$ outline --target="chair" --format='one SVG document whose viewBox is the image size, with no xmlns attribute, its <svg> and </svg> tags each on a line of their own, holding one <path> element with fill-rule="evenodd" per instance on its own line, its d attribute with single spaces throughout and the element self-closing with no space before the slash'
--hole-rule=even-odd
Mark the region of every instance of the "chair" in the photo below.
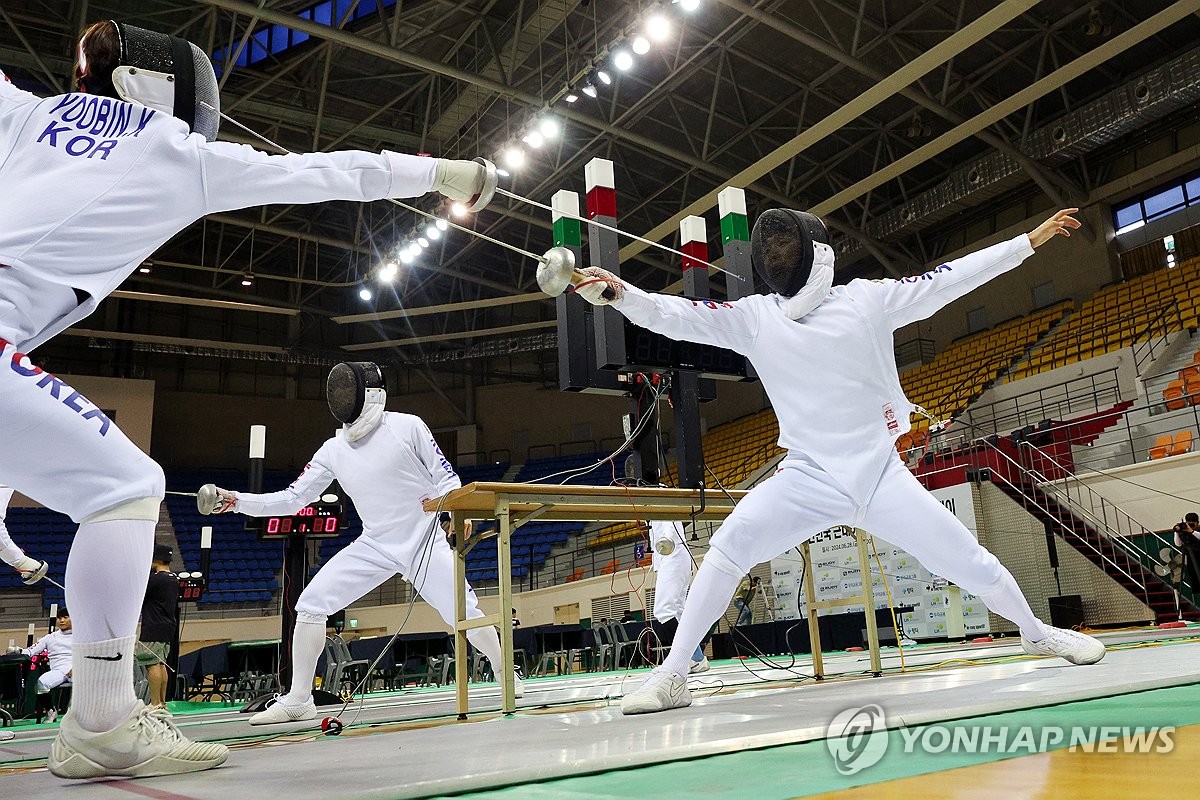
<svg viewBox="0 0 1200 800">
<path fill-rule="evenodd" d="M 582 568 L 577 568 L 566 578 L 566 582 L 573 582 L 578 581 L 583 578 L 584 572 L 584 568 L 580 567 Z"/>
<path fill-rule="evenodd" d="M 1185 406 L 1184 395 L 1184 383 L 1181 379 L 1169 383 L 1167 387 L 1163 392 L 1163 396 L 1167 409 L 1172 410 L 1177 410 L 1181 409 Z"/>
<path fill-rule="evenodd" d="M 1150 460 L 1158 460 L 1166 457 L 1171 454 L 1173 446 L 1173 438 L 1171 434 L 1163 434 L 1156 438 L 1154 444 L 1149 451 L 1149 456 Z"/>
<path fill-rule="evenodd" d="M 1193 435 L 1191 430 L 1183 430 L 1176 433 L 1173 438 L 1171 451 L 1171 455 L 1180 455 L 1191 451 L 1193 443 Z"/>
<path fill-rule="evenodd" d="M 1200 378 L 1188 378 L 1184 384 L 1184 401 L 1190 405 L 1196 405 L 1200 404 Z"/>
<path fill-rule="evenodd" d="M 594 660 L 594 670 L 599 671 L 604 671 L 610 668 L 609 664 L 611 660 L 612 665 L 611 669 L 616 670 L 615 657 L 615 648 L 609 628 L 605 625 L 595 625 L 592 629 L 595 645 L 592 651 L 592 656 Z"/>
<path fill-rule="evenodd" d="M 603 575 L 607 575 L 615 573 L 619 567 L 619 559 L 612 559 L 601 569 L 599 574 Z"/>
<path fill-rule="evenodd" d="M 614 646 L 614 669 L 621 669 L 623 656 L 627 651 L 629 655 L 628 661 L 624 665 L 631 668 L 637 652 L 637 641 L 630 639 L 623 624 L 616 622 L 609 625 L 610 638 Z"/>
<path fill-rule="evenodd" d="M 353 659 L 346 643 L 339 635 L 327 638 L 325 646 L 326 667 L 322 685 L 326 690 L 336 693 L 340 691 L 344 681 L 353 689 L 361 675 L 356 674 L 361 669 L 365 669 L 370 666 L 370 661 L 365 659 Z"/>
</svg>

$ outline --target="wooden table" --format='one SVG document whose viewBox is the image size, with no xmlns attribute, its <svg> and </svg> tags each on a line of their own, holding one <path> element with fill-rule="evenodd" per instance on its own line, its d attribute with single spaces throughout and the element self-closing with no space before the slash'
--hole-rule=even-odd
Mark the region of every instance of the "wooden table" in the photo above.
<svg viewBox="0 0 1200 800">
<path fill-rule="evenodd" d="M 459 719 L 465 719 L 468 708 L 467 683 L 468 668 L 466 631 L 491 625 L 498 628 L 504 662 L 497 677 L 502 687 L 502 711 L 507 714 L 515 712 L 512 629 L 508 611 L 512 608 L 511 558 L 510 545 L 513 530 L 532 520 L 603 522 L 654 521 L 720 521 L 728 516 L 747 491 L 705 491 L 651 487 L 588 486 L 486 482 L 475 482 L 425 503 L 425 511 L 449 512 L 456 543 L 455 580 L 456 693 Z M 490 536 L 498 536 L 499 613 L 471 620 L 465 620 L 466 555 L 479 541 Z M 479 519 L 497 519 L 499 529 L 464 536 L 464 522 Z"/>
</svg>

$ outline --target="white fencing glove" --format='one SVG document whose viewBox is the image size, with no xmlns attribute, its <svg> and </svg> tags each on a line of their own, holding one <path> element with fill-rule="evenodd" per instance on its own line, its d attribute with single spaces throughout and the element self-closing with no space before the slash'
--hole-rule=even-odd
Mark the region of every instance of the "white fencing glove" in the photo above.
<svg viewBox="0 0 1200 800">
<path fill-rule="evenodd" d="M 206 484 L 198 490 L 196 498 L 198 511 L 203 515 L 217 514 L 236 511 L 238 499 L 236 493 L 217 487 L 213 484 Z"/>
<path fill-rule="evenodd" d="M 500 172 L 492 162 L 482 158 L 478 158 L 471 160 L 460 160 L 440 159 L 436 160 L 432 189 L 449 198 L 465 205 L 467 211 L 474 213 L 482 210 L 490 204 L 499 188 L 499 180 Z"/>
<path fill-rule="evenodd" d="M 26 556 L 12 566 L 19 572 L 21 581 L 25 585 L 30 586 L 35 584 L 47 575 L 48 569 L 48 563 L 43 560 L 39 560 Z"/>
<path fill-rule="evenodd" d="M 610 271 L 597 267 L 587 267 L 577 271 L 586 278 L 574 285 L 574 291 L 588 302 L 594 305 L 606 305 L 620 301 L 623 297 L 625 287 L 621 279 Z"/>
</svg>

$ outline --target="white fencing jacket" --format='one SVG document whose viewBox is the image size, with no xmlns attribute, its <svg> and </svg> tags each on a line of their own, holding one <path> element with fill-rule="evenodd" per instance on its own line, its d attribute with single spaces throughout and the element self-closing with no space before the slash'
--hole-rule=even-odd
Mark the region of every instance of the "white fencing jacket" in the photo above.
<svg viewBox="0 0 1200 800">
<path fill-rule="evenodd" d="M 755 368 L 780 424 L 779 447 L 805 455 L 819 466 L 862 508 L 869 503 L 888 460 L 895 457 L 894 440 L 910 428 L 909 417 L 914 405 L 903 394 L 894 355 L 893 331 L 924 318 L 1019 264 L 1034 251 L 1025 234 L 942 265 L 926 273 L 897 280 L 857 280 L 834 288 L 819 306 L 796 322 L 782 312 L 780 295 L 753 295 L 731 302 L 703 301 L 644 292 L 626 283 L 624 297 L 613 306 L 634 323 L 671 338 L 724 347 L 746 356 Z"/>
<path fill-rule="evenodd" d="M 443 495 L 461 486 L 461 481 L 441 451 L 425 423 L 418 416 L 388 411 L 374 431 L 354 442 L 348 441 L 341 431 L 322 445 L 296 480 L 286 490 L 265 494 L 238 493 L 237 511 L 252 516 L 288 515 L 317 500 L 335 478 L 354 503 L 363 523 L 363 536 L 405 564 L 415 563 L 412 558 L 421 543 L 432 516 L 422 509 L 425 500 Z"/>
<path fill-rule="evenodd" d="M 73 638 L 72 631 L 56 630 L 41 638 L 30 647 L 23 651 L 25 655 L 32 657 L 46 651 L 48 655 L 51 670 L 57 671 L 64 674 L 72 670 L 72 648 Z"/>
<path fill-rule="evenodd" d="M 423 195 L 432 187 L 436 159 L 385 152 L 380 154 L 352 151 L 298 155 L 268 155 L 247 145 L 206 141 L 173 116 L 117 99 L 76 93 L 43 98 L 17 88 L 0 72 L 0 259 L 0 268 L 18 271 L 22 281 L 6 285 L 6 291 L 28 293 L 0 306 L 0 329 L 20 330 L 26 339 L 12 343 L 27 352 L 86 316 L 154 251 L 191 222 L 207 214 L 273 203 L 309 203 L 332 200 L 372 200 Z M 45 283 L 86 292 L 83 303 L 45 320 L 36 316 L 15 323 L 10 319 L 45 295 Z"/>
</svg>

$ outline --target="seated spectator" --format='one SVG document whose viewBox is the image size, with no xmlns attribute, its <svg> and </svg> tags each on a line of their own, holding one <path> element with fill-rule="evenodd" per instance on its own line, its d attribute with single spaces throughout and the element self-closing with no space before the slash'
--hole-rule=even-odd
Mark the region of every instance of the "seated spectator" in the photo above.
<svg viewBox="0 0 1200 800">
<path fill-rule="evenodd" d="M 50 669 L 38 677 L 36 690 L 42 707 L 46 708 L 45 722 L 52 722 L 58 717 L 58 710 L 48 704 L 48 694 L 52 689 L 69 682 L 72 674 L 72 641 L 71 622 L 67 608 L 63 607 L 58 612 L 56 618 L 57 629 L 38 640 L 34 645 L 22 651 L 26 656 L 33 657 L 45 652 L 49 658 Z"/>
</svg>

